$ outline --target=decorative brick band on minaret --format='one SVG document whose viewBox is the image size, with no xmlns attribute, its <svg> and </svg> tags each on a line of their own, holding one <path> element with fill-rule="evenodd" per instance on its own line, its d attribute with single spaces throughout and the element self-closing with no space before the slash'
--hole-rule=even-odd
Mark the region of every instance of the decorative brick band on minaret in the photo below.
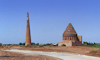
<svg viewBox="0 0 100 60">
<path fill-rule="evenodd" d="M 25 46 L 31 46 L 31 38 L 30 31 L 29 18 L 29 13 L 27 11 L 27 21 L 26 34 L 26 39 Z"/>
</svg>

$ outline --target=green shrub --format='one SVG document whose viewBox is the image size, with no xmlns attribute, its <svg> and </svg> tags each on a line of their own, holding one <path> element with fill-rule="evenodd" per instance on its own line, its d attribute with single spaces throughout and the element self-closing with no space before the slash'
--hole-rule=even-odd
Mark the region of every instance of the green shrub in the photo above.
<svg viewBox="0 0 100 60">
<path fill-rule="evenodd" d="M 90 53 L 97 53 L 99 51 L 97 50 L 91 50 Z"/>
<path fill-rule="evenodd" d="M 60 45 L 63 46 L 67 46 L 64 44 Z"/>
<path fill-rule="evenodd" d="M 43 45 L 39 45 L 39 47 L 45 47 Z"/>
<path fill-rule="evenodd" d="M 2 43 L 0 43 L 0 48 L 2 45 Z"/>
<path fill-rule="evenodd" d="M 26 45 L 28 46 L 24 46 L 27 47 L 32 47 L 30 45 Z"/>
<path fill-rule="evenodd" d="M 100 52 L 100 48 L 99 47 L 98 52 Z"/>
</svg>

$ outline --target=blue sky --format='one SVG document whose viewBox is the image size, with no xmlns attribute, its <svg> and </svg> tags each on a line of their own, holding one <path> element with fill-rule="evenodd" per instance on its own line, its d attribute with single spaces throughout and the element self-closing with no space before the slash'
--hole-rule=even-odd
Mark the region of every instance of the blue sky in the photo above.
<svg viewBox="0 0 100 60">
<path fill-rule="evenodd" d="M 0 0 L 0 43 L 6 44 L 10 43 L 17 44 L 21 42 L 25 42 L 26 32 L 26 28 L 27 12 L 29 12 L 30 25 L 31 35 L 32 42 L 39 43 L 59 43 L 57 42 L 62 41 L 62 35 L 69 23 L 73 23 L 72 24 L 78 35 L 82 35 L 82 39 L 83 41 L 92 42 L 100 43 L 100 0 Z"/>
</svg>

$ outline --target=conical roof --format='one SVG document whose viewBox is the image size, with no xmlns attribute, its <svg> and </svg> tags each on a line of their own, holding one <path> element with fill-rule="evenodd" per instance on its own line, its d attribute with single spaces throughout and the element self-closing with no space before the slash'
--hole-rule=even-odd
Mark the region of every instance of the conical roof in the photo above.
<svg viewBox="0 0 100 60">
<path fill-rule="evenodd" d="M 74 28 L 70 22 L 63 34 L 63 36 L 76 36 L 77 34 Z"/>
</svg>

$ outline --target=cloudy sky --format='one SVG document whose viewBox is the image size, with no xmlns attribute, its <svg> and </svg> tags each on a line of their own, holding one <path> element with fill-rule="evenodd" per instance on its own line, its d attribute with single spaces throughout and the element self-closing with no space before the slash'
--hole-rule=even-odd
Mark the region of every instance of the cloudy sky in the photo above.
<svg viewBox="0 0 100 60">
<path fill-rule="evenodd" d="M 30 26 L 31 32 L 31 36 L 32 42 L 39 43 L 57 43 L 62 40 L 62 35 L 69 23 L 73 23 L 72 24 L 78 35 L 82 35 L 82 40 L 84 41 L 91 42 L 100 43 L 100 0 L 0 0 L 0 43 L 6 44 L 10 43 L 17 44 L 21 42 L 25 42 L 26 32 L 26 28 L 27 12 L 29 12 Z"/>
</svg>

